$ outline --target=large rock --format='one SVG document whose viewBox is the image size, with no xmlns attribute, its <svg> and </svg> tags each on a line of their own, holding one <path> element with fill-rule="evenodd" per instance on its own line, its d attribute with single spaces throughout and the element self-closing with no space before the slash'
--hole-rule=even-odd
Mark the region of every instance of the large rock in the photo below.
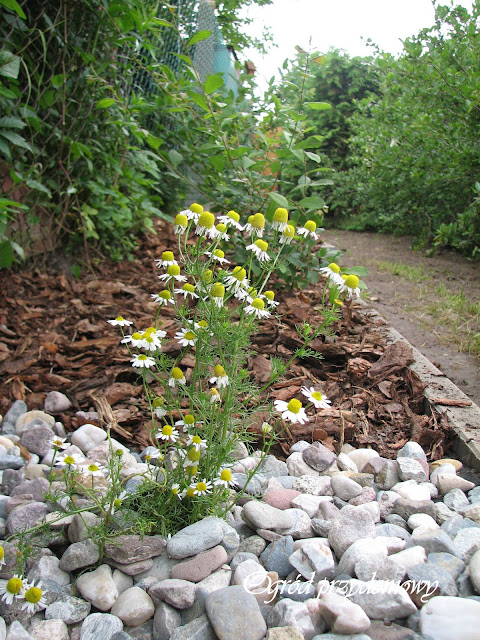
<svg viewBox="0 0 480 640">
<path fill-rule="evenodd" d="M 115 538 L 114 542 L 105 544 L 105 552 L 108 557 L 119 563 L 128 564 L 155 557 L 161 554 L 165 548 L 166 544 L 165 539 L 159 536 L 122 535 Z"/>
<path fill-rule="evenodd" d="M 206 596 L 205 605 L 208 618 L 219 640 L 256 640 L 262 640 L 266 633 L 267 627 L 255 597 L 240 586 L 230 586 L 214 591 Z"/>
<path fill-rule="evenodd" d="M 340 512 L 333 522 L 328 535 L 328 539 L 331 546 L 334 550 L 337 558 L 341 558 L 343 554 L 350 545 L 357 540 L 368 537 L 373 538 L 377 535 L 374 522 L 370 514 L 362 508 L 346 505 Z"/>
<path fill-rule="evenodd" d="M 78 590 L 83 598 L 92 604 L 101 611 L 109 611 L 112 607 L 118 597 L 118 590 L 113 579 L 111 568 L 104 564 L 91 572 L 85 573 L 78 577 L 76 585 Z"/>
<path fill-rule="evenodd" d="M 116 616 L 121 619 L 126 626 L 141 626 L 154 615 L 155 609 L 153 602 L 149 595 L 141 588 L 134 586 L 121 593 L 115 602 L 111 610 L 111 614 Z"/>
<path fill-rule="evenodd" d="M 335 633 L 344 635 L 349 634 L 357 634 L 367 630 L 370 626 L 370 620 L 363 610 L 360 606 L 352 602 L 347 598 L 331 592 L 320 594 L 320 599 L 307 602 L 307 608 L 311 613 L 315 608 L 318 612 L 327 623 L 328 627 Z"/>
<path fill-rule="evenodd" d="M 316 582 L 325 578 L 329 579 L 333 578 L 335 565 L 332 553 L 328 546 L 319 542 L 313 540 L 304 544 L 291 555 L 289 559 L 290 564 L 308 581 L 309 580 Z"/>
<path fill-rule="evenodd" d="M 480 636 L 479 630 L 480 612 L 480 602 L 471 599 L 454 597 L 440 596 L 433 598 L 423 606 L 420 612 L 420 620 L 419 625 L 421 633 L 436 640 L 478 640 Z"/>
<path fill-rule="evenodd" d="M 80 635 L 81 640 L 110 640 L 114 634 L 123 630 L 123 623 L 119 618 L 110 614 L 94 613 L 86 617 L 82 624 Z"/>
<path fill-rule="evenodd" d="M 332 465 L 336 458 L 336 455 L 329 449 L 319 442 L 314 442 L 307 448 L 302 451 L 303 460 L 312 468 L 321 473 L 327 470 Z"/>
<path fill-rule="evenodd" d="M 183 559 L 195 555 L 213 547 L 221 543 L 226 532 L 226 527 L 230 528 L 221 518 L 213 517 L 208 517 L 184 528 L 170 538 L 167 544 L 167 552 L 170 557 L 174 559 Z"/>
<path fill-rule="evenodd" d="M 388 581 L 372 580 L 368 582 L 352 579 L 346 583 L 341 594 L 346 596 L 353 602 L 361 607 L 370 619 L 393 620 L 407 617 L 417 611 L 416 607 L 405 590 L 399 585 Z"/>
<path fill-rule="evenodd" d="M 280 530 L 286 530 L 293 526 L 294 522 L 294 518 L 288 511 L 277 509 L 263 502 L 251 500 L 244 505 L 242 516 L 243 520 L 250 526 L 255 529 Z"/>
</svg>

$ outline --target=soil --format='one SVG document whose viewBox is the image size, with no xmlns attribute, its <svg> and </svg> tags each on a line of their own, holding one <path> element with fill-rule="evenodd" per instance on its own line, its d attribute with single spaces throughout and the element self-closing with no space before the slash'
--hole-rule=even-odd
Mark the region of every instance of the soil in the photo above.
<svg viewBox="0 0 480 640">
<path fill-rule="evenodd" d="M 341 230 L 330 230 L 321 234 L 324 241 L 341 249 L 344 253 L 340 262 L 342 266 L 362 265 L 368 268 L 369 274 L 364 280 L 368 287 L 366 299 L 369 305 L 376 310 L 398 331 L 448 377 L 473 401 L 480 406 L 480 361 L 476 356 L 461 351 L 457 342 L 459 335 L 439 322 L 436 316 L 429 311 L 429 306 L 442 300 L 429 285 L 442 283 L 454 294 L 462 290 L 474 301 L 480 301 L 480 265 L 451 252 L 443 251 L 429 258 L 423 252 L 412 250 L 412 238 L 382 234 L 354 232 Z M 379 263 L 401 264 L 420 269 L 427 277 L 419 282 L 412 281 L 403 276 L 386 272 Z"/>
</svg>

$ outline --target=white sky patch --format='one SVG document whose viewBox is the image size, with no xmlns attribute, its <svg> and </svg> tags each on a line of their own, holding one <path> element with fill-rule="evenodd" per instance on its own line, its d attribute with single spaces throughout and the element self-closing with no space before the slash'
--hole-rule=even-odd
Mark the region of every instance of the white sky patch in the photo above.
<svg viewBox="0 0 480 640">
<path fill-rule="evenodd" d="M 254 23 L 248 28 L 248 34 L 261 38 L 264 25 L 271 28 L 277 48 L 271 48 L 267 56 L 262 56 L 254 50 L 246 50 L 239 53 L 242 60 L 251 59 L 257 68 L 256 80 L 261 87 L 275 74 L 278 78 L 277 70 L 286 58 L 294 59 L 296 44 L 307 50 L 311 38 L 311 48 L 324 53 L 331 48 L 343 49 L 352 56 L 366 56 L 374 54 L 374 50 L 365 43 L 369 37 L 381 50 L 397 55 L 401 53 L 403 46 L 401 41 L 410 36 L 416 35 L 420 30 L 434 25 L 434 10 L 431 0 L 333 0 L 274 0 L 272 5 L 264 7 L 251 7 L 244 11 L 246 15 L 254 19 Z M 472 0 L 455 0 L 452 4 L 464 6 L 470 10 L 472 5 Z M 449 5 L 451 0 L 439 0 L 439 4 Z"/>
</svg>

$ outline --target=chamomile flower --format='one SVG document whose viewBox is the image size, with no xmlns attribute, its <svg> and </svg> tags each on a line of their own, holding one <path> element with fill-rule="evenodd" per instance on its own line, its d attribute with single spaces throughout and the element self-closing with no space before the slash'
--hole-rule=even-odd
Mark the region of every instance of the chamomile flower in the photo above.
<svg viewBox="0 0 480 640">
<path fill-rule="evenodd" d="M 133 367 L 140 368 L 145 368 L 149 369 L 155 365 L 155 359 L 149 356 L 142 354 L 135 354 L 133 358 L 130 361 Z"/>
<path fill-rule="evenodd" d="M 270 315 L 269 311 L 266 310 L 264 301 L 260 298 L 257 297 L 252 300 L 251 304 L 250 304 L 244 308 L 245 313 L 249 315 L 253 315 L 257 318 L 261 319 L 264 318 L 268 318 Z"/>
<path fill-rule="evenodd" d="M 175 422 L 175 426 L 180 426 L 184 428 L 184 430 L 187 430 L 195 427 L 197 423 L 196 422 L 194 415 L 190 414 L 186 414 L 183 419 Z"/>
<path fill-rule="evenodd" d="M 4 566 L 6 563 L 5 558 L 5 554 L 3 546 L 0 545 L 0 567 Z"/>
<path fill-rule="evenodd" d="M 197 223 L 199 218 L 203 212 L 203 206 L 197 203 L 193 203 L 187 210 L 180 212 L 184 214 L 185 214 L 188 220 L 192 220 L 196 223 Z"/>
<path fill-rule="evenodd" d="M 69 448 L 72 444 L 70 442 L 66 442 L 66 438 L 62 438 L 57 436 L 51 440 L 50 444 L 51 446 L 55 451 L 62 450 Z"/>
<path fill-rule="evenodd" d="M 215 226 L 215 216 L 211 212 L 205 211 L 199 216 L 196 226 L 195 233 L 201 237 L 206 236 L 212 240 L 216 238 L 218 234 L 218 232 Z"/>
<path fill-rule="evenodd" d="M 68 454 L 65 452 L 62 456 L 58 457 L 55 461 L 54 466 L 69 468 L 76 467 L 80 463 L 81 463 L 86 459 L 82 455 L 75 453 Z"/>
<path fill-rule="evenodd" d="M 200 495 L 199 496 L 208 494 L 212 492 L 212 482 L 205 479 L 203 479 L 192 486 L 196 495 Z"/>
<path fill-rule="evenodd" d="M 340 267 L 335 263 L 330 263 L 327 267 L 319 268 L 319 272 L 326 276 L 330 281 L 331 279 L 335 285 L 343 284 L 343 280 L 340 273 Z"/>
<path fill-rule="evenodd" d="M 219 216 L 219 221 L 227 226 L 231 226 L 234 227 L 240 231 L 242 231 L 243 227 L 240 223 L 240 215 L 236 212 L 234 210 L 230 210 L 227 214 Z"/>
<path fill-rule="evenodd" d="M 230 469 L 226 468 L 219 472 L 218 477 L 213 481 L 213 485 L 218 486 L 222 486 L 228 488 L 231 486 L 238 486 L 237 481 L 233 477 Z"/>
<path fill-rule="evenodd" d="M 221 240 L 227 241 L 231 238 L 227 232 L 227 227 L 224 223 L 220 223 L 216 225 L 217 234 L 217 238 Z"/>
<path fill-rule="evenodd" d="M 197 286 L 198 290 L 202 293 L 209 292 L 211 288 L 212 284 L 213 276 L 213 271 L 210 269 L 206 269 L 200 276 Z"/>
<path fill-rule="evenodd" d="M 174 234 L 179 235 L 185 232 L 188 226 L 188 218 L 186 214 L 182 212 L 178 214 L 177 213 L 174 224 Z"/>
<path fill-rule="evenodd" d="M 143 337 L 141 347 L 148 351 L 154 352 L 161 348 L 161 342 L 157 337 L 150 334 L 144 334 Z"/>
<path fill-rule="evenodd" d="M 174 443 L 178 440 L 179 434 L 178 430 L 173 427 L 175 426 L 169 425 L 164 425 L 155 435 L 156 438 L 170 443 Z"/>
<path fill-rule="evenodd" d="M 228 290 L 232 290 L 235 292 L 240 289 L 248 289 L 249 283 L 246 277 L 247 274 L 245 268 L 238 266 L 236 266 L 231 273 L 231 274 L 225 277 L 224 282 Z"/>
<path fill-rule="evenodd" d="M 26 610 L 29 614 L 33 614 L 40 609 L 46 608 L 47 606 L 42 589 L 42 583 L 40 580 L 36 585 L 34 580 L 32 583 L 25 583 L 23 597 L 26 600 L 22 607 L 22 610 Z"/>
<path fill-rule="evenodd" d="M 267 422 L 263 422 L 261 426 L 262 433 L 265 435 L 269 435 L 273 431 L 273 427 L 269 424 Z"/>
<path fill-rule="evenodd" d="M 277 208 L 273 215 L 272 228 L 278 231 L 283 232 L 287 228 L 288 224 L 288 211 L 284 208 Z"/>
<path fill-rule="evenodd" d="M 180 499 L 181 501 L 182 497 L 180 490 L 180 485 L 177 483 L 175 483 L 171 485 L 171 493 L 179 499 Z"/>
<path fill-rule="evenodd" d="M 184 459 L 183 466 L 185 469 L 189 469 L 189 473 L 193 474 L 197 472 L 194 468 L 198 469 L 198 463 L 200 459 L 201 455 L 201 451 L 191 447 L 188 452 L 184 452 Z"/>
<path fill-rule="evenodd" d="M 173 388 L 179 385 L 186 385 L 186 379 L 182 371 L 179 367 L 174 367 L 171 371 L 170 377 L 168 381 L 168 385 Z"/>
<path fill-rule="evenodd" d="M 167 267 L 172 265 L 176 265 L 179 263 L 175 260 L 173 252 L 167 250 L 162 253 L 162 255 L 161 259 L 156 260 L 157 265 L 159 268 L 162 267 Z"/>
<path fill-rule="evenodd" d="M 196 495 L 195 486 L 189 486 L 188 488 L 183 490 L 180 495 L 180 499 L 187 498 L 192 498 Z"/>
<path fill-rule="evenodd" d="M 208 325 L 207 321 L 203 320 L 198 321 L 200 322 L 194 322 L 194 329 L 197 331 L 207 331 L 210 336 L 214 336 L 213 332 L 209 331 L 208 330 Z"/>
<path fill-rule="evenodd" d="M 212 285 L 209 292 L 212 298 L 215 305 L 220 308 L 223 307 L 224 303 L 225 289 L 224 285 L 218 282 Z"/>
<path fill-rule="evenodd" d="M 210 397 L 210 403 L 212 404 L 221 402 L 221 398 L 218 389 L 214 387 L 210 389 L 209 393 Z"/>
<path fill-rule="evenodd" d="M 163 305 L 168 306 L 168 303 L 174 304 L 174 299 L 171 293 L 167 288 L 156 294 L 151 294 L 151 298 L 152 298 L 154 303 L 158 303 L 161 307 Z"/>
<path fill-rule="evenodd" d="M 296 399 L 291 399 L 288 403 L 284 401 L 279 400 L 275 400 L 274 403 L 275 409 L 282 414 L 282 419 L 287 420 L 293 423 L 297 423 L 303 424 L 309 421 L 301 402 Z"/>
<path fill-rule="evenodd" d="M 192 330 L 183 327 L 180 331 L 175 334 L 175 339 L 184 347 L 190 346 L 194 346 L 198 338 Z"/>
<path fill-rule="evenodd" d="M 189 296 L 193 299 L 199 297 L 195 292 L 195 286 L 189 283 L 185 283 L 182 287 L 181 289 L 174 289 L 174 293 L 176 294 L 183 295 L 186 300 Z"/>
<path fill-rule="evenodd" d="M 225 255 L 223 251 L 219 249 L 214 249 L 213 253 L 209 251 L 205 251 L 205 255 L 206 255 L 212 258 L 212 260 L 216 261 L 223 265 L 224 264 L 228 264 L 231 262 L 223 256 L 225 256 Z"/>
<path fill-rule="evenodd" d="M 163 274 L 158 278 L 161 280 L 167 282 L 171 281 L 172 279 L 177 282 L 186 282 L 187 278 L 180 274 L 180 265 L 170 265 L 167 269 L 165 274 Z"/>
<path fill-rule="evenodd" d="M 343 281 L 343 285 L 344 286 L 340 285 L 340 289 L 342 292 L 347 291 L 347 296 L 352 297 L 360 297 L 359 278 L 355 275 L 351 275 L 346 275 L 342 276 Z"/>
<path fill-rule="evenodd" d="M 258 238 L 255 242 L 247 246 L 246 245 L 246 250 L 252 251 L 256 256 L 260 262 L 265 262 L 271 260 L 267 252 L 268 248 L 268 243 Z"/>
<path fill-rule="evenodd" d="M 303 227 L 299 227 L 297 230 L 298 235 L 305 237 L 310 237 L 314 239 L 314 240 L 318 240 L 318 235 L 316 232 L 317 224 L 312 220 L 308 220 Z"/>
<path fill-rule="evenodd" d="M 128 492 L 124 490 L 113 500 L 111 514 L 112 512 L 112 514 L 122 506 L 122 503 L 127 496 L 128 496 Z"/>
<path fill-rule="evenodd" d="M 228 376 L 225 372 L 224 366 L 217 364 L 214 368 L 214 376 L 208 381 L 213 384 L 216 383 L 219 388 L 228 386 L 229 382 Z"/>
<path fill-rule="evenodd" d="M 199 436 L 197 435 L 190 435 L 186 442 L 187 446 L 191 447 L 197 452 L 199 452 L 207 447 L 207 442 Z"/>
<path fill-rule="evenodd" d="M 133 322 L 126 320 L 121 316 L 119 316 L 115 319 L 111 320 L 107 320 L 107 322 L 111 324 L 113 326 L 118 326 L 122 327 L 129 326 L 133 324 Z"/>
<path fill-rule="evenodd" d="M 144 334 L 146 335 L 150 335 L 160 340 L 161 339 L 165 338 L 167 334 L 166 331 L 151 326 L 146 329 L 145 328 Z"/>
<path fill-rule="evenodd" d="M 275 295 L 274 291 L 270 290 L 266 290 L 263 295 L 267 302 L 267 306 L 272 307 L 277 307 L 279 304 L 279 302 L 275 301 Z"/>
<path fill-rule="evenodd" d="M 138 347 L 136 348 L 142 347 L 143 343 L 143 332 L 134 332 L 133 334 L 125 336 L 121 341 L 122 344 L 127 344 L 131 343 L 132 347 Z"/>
<path fill-rule="evenodd" d="M 7 605 L 11 605 L 15 599 L 23 598 L 24 591 L 26 582 L 24 580 L 19 574 L 15 574 L 13 577 L 8 580 L 0 580 L 0 593 L 2 596 L 1 600 L 3 600 Z"/>
<path fill-rule="evenodd" d="M 98 466 L 96 463 L 92 463 L 87 466 L 85 465 L 79 466 L 79 471 L 84 475 L 95 477 L 105 476 L 106 468 L 102 466 Z"/>
<path fill-rule="evenodd" d="M 160 396 L 159 396 L 154 399 L 152 403 L 152 407 L 157 418 L 163 418 L 167 413 L 166 409 L 165 408 L 165 403 L 164 399 Z"/>
<path fill-rule="evenodd" d="M 284 230 L 279 238 L 279 243 L 282 244 L 290 244 L 293 239 L 295 235 L 295 227 L 292 225 L 288 224 Z"/>
<path fill-rule="evenodd" d="M 262 213 L 257 213 L 248 217 L 248 221 L 244 228 L 244 231 L 249 234 L 256 234 L 260 238 L 262 237 L 265 229 L 265 219 Z"/>
<path fill-rule="evenodd" d="M 312 387 L 308 388 L 304 386 L 301 389 L 302 394 L 318 409 L 328 409 L 331 405 L 331 401 L 327 397 L 322 395 L 319 391 L 317 391 Z"/>
<path fill-rule="evenodd" d="M 234 293 L 234 297 L 240 301 L 246 300 L 250 303 L 252 300 L 251 296 L 249 294 L 249 289 L 237 288 Z"/>
</svg>

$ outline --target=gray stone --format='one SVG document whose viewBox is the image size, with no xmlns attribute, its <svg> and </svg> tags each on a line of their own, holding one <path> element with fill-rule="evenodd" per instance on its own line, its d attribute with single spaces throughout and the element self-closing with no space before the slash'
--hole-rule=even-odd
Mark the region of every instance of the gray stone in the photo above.
<svg viewBox="0 0 480 640">
<path fill-rule="evenodd" d="M 456 488 L 449 491 L 444 495 L 443 500 L 444 504 L 451 510 L 456 512 L 461 511 L 463 507 L 469 506 L 469 501 L 465 494 L 461 489 Z"/>
<path fill-rule="evenodd" d="M 177 628 L 176 628 L 170 636 L 169 640 L 218 640 L 218 637 L 208 619 L 207 615 L 203 615 L 182 626 Z"/>
<path fill-rule="evenodd" d="M 237 640 L 262 640 L 267 630 L 267 626 L 261 613 L 255 596 L 247 592 L 243 587 L 234 585 L 212 592 L 206 596 L 205 605 L 208 618 L 219 640 L 229 640 L 233 638 Z M 244 624 L 247 619 L 249 624 Z"/>
<path fill-rule="evenodd" d="M 147 570 L 142 573 L 137 574 L 133 574 L 134 582 L 138 583 L 149 577 L 155 578 L 157 580 L 163 580 L 171 577 L 171 568 L 180 561 L 179 560 L 171 559 L 165 554 L 153 558 L 153 565 Z"/>
<path fill-rule="evenodd" d="M 463 561 L 468 564 L 468 563 L 473 555 L 480 547 L 480 527 L 471 527 L 469 528 L 465 528 L 459 531 L 454 538 L 453 543 L 460 552 Z"/>
<path fill-rule="evenodd" d="M 401 497 L 400 499 L 396 501 L 393 508 L 393 512 L 399 515 L 406 520 L 412 515 L 418 513 L 425 513 L 435 519 L 435 503 L 431 500 L 413 500 Z"/>
<path fill-rule="evenodd" d="M 286 460 L 288 471 L 290 476 L 298 477 L 305 476 L 318 476 L 319 472 L 311 467 L 303 458 L 303 452 L 297 452 L 291 453 Z"/>
<path fill-rule="evenodd" d="M 427 462 L 427 457 L 423 449 L 418 443 L 413 441 L 409 441 L 398 451 L 397 455 L 397 459 L 404 457 L 415 459 L 419 459 Z"/>
<path fill-rule="evenodd" d="M 141 626 L 148 620 L 154 616 L 155 608 L 153 601 L 145 591 L 136 586 L 127 589 L 120 594 L 111 608 L 111 614 L 120 618 L 125 625 L 129 627 Z"/>
<path fill-rule="evenodd" d="M 343 574 L 353 577 L 355 572 L 355 565 L 369 556 L 377 557 L 380 555 L 388 556 L 388 549 L 385 543 L 374 538 L 361 538 L 352 543 L 343 554 L 337 568 L 337 574 Z"/>
<path fill-rule="evenodd" d="M 81 542 L 92 536 L 91 528 L 92 529 L 101 523 L 101 518 L 93 513 L 86 511 L 85 512 L 74 515 L 71 523 L 68 528 L 68 537 L 71 543 Z"/>
<path fill-rule="evenodd" d="M 67 548 L 59 562 L 59 568 L 65 571 L 73 571 L 77 569 L 86 567 L 94 564 L 100 559 L 100 554 L 97 545 L 89 537 L 88 539 L 72 544 Z"/>
<path fill-rule="evenodd" d="M 436 502 L 435 505 L 435 519 L 439 525 L 441 525 L 453 516 L 455 515 L 455 512 L 450 510 L 443 502 Z"/>
<path fill-rule="evenodd" d="M 38 502 L 42 502 L 47 492 L 49 491 L 50 485 L 49 481 L 43 477 L 39 477 L 34 479 L 25 481 L 14 487 L 10 493 L 11 497 L 24 494 L 28 494 L 32 495 L 34 501 Z"/>
<path fill-rule="evenodd" d="M 329 543 L 334 550 L 337 558 L 340 558 L 345 551 L 352 543 L 361 538 L 372 537 L 376 536 L 375 524 L 370 514 L 364 509 L 347 505 L 341 511 L 333 523 L 328 536 Z"/>
<path fill-rule="evenodd" d="M 304 544 L 291 555 L 289 559 L 291 565 L 307 580 L 312 580 L 316 582 L 325 578 L 329 579 L 333 578 L 335 565 L 332 553 L 328 546 L 313 540 Z"/>
<path fill-rule="evenodd" d="M 327 537 L 330 529 L 332 525 L 332 521 L 318 518 L 311 519 L 312 528 L 315 534 L 321 537 Z"/>
<path fill-rule="evenodd" d="M 296 478 L 292 488 L 295 490 L 299 491 L 303 494 L 310 494 L 316 496 L 333 496 L 333 490 L 331 486 L 331 479 L 329 476 L 307 475 L 301 475 Z"/>
<path fill-rule="evenodd" d="M 120 535 L 111 543 L 105 544 L 105 554 L 110 558 L 119 563 L 128 564 L 151 558 L 160 555 L 165 549 L 166 543 L 163 537 L 159 536 Z"/>
<path fill-rule="evenodd" d="M 423 547 L 427 553 L 444 552 L 449 553 L 457 557 L 461 557 L 461 552 L 457 549 L 448 535 L 441 529 L 437 530 L 417 533 L 412 533 L 412 543 Z"/>
<path fill-rule="evenodd" d="M 311 519 L 305 511 L 301 509 L 296 509 L 292 508 L 284 511 L 284 513 L 292 517 L 293 521 L 292 525 L 286 529 L 282 529 L 282 535 L 289 535 L 296 539 L 300 539 L 309 538 L 314 536 L 313 530 L 311 524 Z"/>
<path fill-rule="evenodd" d="M 42 423 L 47 425 L 48 427 L 53 428 L 55 421 L 54 417 L 40 410 L 32 410 L 20 415 L 16 422 L 16 435 L 21 436 L 23 432 Z"/>
<path fill-rule="evenodd" d="M 34 640 L 31 635 L 24 627 L 21 623 L 15 620 L 11 624 L 9 628 L 7 636 L 4 635 L 4 639 L 9 640 Z"/>
<path fill-rule="evenodd" d="M 468 518 L 464 518 L 461 514 L 455 514 L 443 523 L 440 528 L 446 532 L 449 536 L 453 538 L 457 535 L 460 530 L 467 528 L 474 528 L 480 526 Z"/>
<path fill-rule="evenodd" d="M 46 504 L 39 502 L 29 502 L 29 503 L 16 507 L 8 516 L 6 524 L 6 530 L 9 535 L 13 535 L 30 528 L 40 523 L 46 516 L 50 510 Z"/>
<path fill-rule="evenodd" d="M 110 640 L 114 634 L 123 630 L 123 623 L 119 618 L 113 615 L 104 613 L 93 613 L 85 618 L 81 627 L 80 640 L 106 640 Z"/>
<path fill-rule="evenodd" d="M 204 615 L 206 611 L 205 606 L 205 599 L 208 594 L 219 589 L 230 586 L 232 576 L 231 574 L 232 568 L 221 568 L 200 582 L 196 584 L 195 601 L 191 607 L 182 611 L 182 624 L 185 624 L 200 616 Z"/>
<path fill-rule="evenodd" d="M 292 536 L 283 536 L 280 540 L 270 543 L 260 556 L 261 563 L 267 571 L 273 571 L 277 572 L 280 578 L 286 578 L 292 570 L 293 568 L 289 561 L 289 557 L 294 553 L 293 544 L 293 540 Z"/>
<path fill-rule="evenodd" d="M 288 474 L 288 469 L 286 463 L 277 459 L 274 455 L 267 455 L 263 460 L 259 466 L 258 471 L 260 473 L 267 479 L 274 477 L 280 476 L 284 476 Z"/>
<path fill-rule="evenodd" d="M 25 459 L 19 456 L 13 455 L 4 454 L 0 454 L 0 470 L 11 470 L 9 469 L 17 470 L 22 468 L 25 463 Z"/>
<path fill-rule="evenodd" d="M 260 563 L 258 556 L 252 553 L 246 552 L 238 552 L 234 557 L 229 564 L 232 571 L 235 571 L 238 565 L 247 560 L 253 560 Z"/>
<path fill-rule="evenodd" d="M 237 552 L 240 544 L 240 536 L 234 528 L 230 528 L 230 530 L 226 530 L 226 532 L 221 543 L 221 545 L 225 550 L 227 554 L 227 562 L 230 562 Z"/>
<path fill-rule="evenodd" d="M 405 590 L 399 585 L 386 581 L 373 580 L 368 582 L 352 579 L 347 584 L 343 591 L 342 595 L 347 595 L 351 601 L 360 606 L 370 619 L 392 620 L 404 618 L 416 612 L 416 607 Z"/>
<path fill-rule="evenodd" d="M 310 582 L 296 580 L 280 584 L 278 592 L 279 597 L 293 600 L 297 602 L 304 602 L 309 599 L 314 598 L 316 594 L 316 587 Z"/>
<path fill-rule="evenodd" d="M 327 470 L 332 465 L 336 458 L 336 455 L 329 449 L 319 442 L 314 442 L 307 448 L 302 451 L 303 460 L 312 468 L 321 473 Z"/>
<path fill-rule="evenodd" d="M 480 603 L 469 599 L 441 596 L 430 599 L 420 610 L 420 632 L 435 640 L 477 640 L 479 636 Z"/>
<path fill-rule="evenodd" d="M 16 400 L 10 408 L 5 415 L 1 424 L 1 433 L 5 435 L 16 434 L 15 426 L 17 421 L 21 416 L 27 412 L 27 406 L 25 402 L 21 400 Z"/>
<path fill-rule="evenodd" d="M 265 477 L 261 474 L 257 474 L 252 477 L 244 473 L 237 472 L 232 474 L 233 478 L 240 489 L 243 489 L 248 495 L 255 496 L 260 496 L 263 494 L 263 490 L 264 486 L 267 481 Z"/>
<path fill-rule="evenodd" d="M 395 503 L 401 498 L 396 492 L 388 490 L 390 491 L 383 491 L 378 494 L 377 499 L 379 507 L 381 517 L 385 519 L 387 516 L 392 515 L 394 508 Z"/>
<path fill-rule="evenodd" d="M 308 602 L 295 601 L 287 598 L 283 598 L 273 606 L 267 620 L 269 627 L 286 626 L 292 626 L 298 628 L 301 632 L 306 640 L 310 640 L 318 633 L 322 633 L 325 629 L 325 622 L 320 616 L 316 616 L 315 624 L 313 620 L 308 608 Z"/>
<path fill-rule="evenodd" d="M 377 536 L 388 536 L 399 537 L 407 542 L 411 539 L 411 535 L 409 531 L 402 527 L 396 524 L 388 523 L 378 524 L 377 523 L 376 528 Z"/>
<path fill-rule="evenodd" d="M 65 586 L 71 583 L 71 578 L 68 572 L 62 570 L 59 566 L 59 559 L 55 556 L 43 556 L 34 562 L 27 576 L 28 581 L 33 581 L 37 579 L 50 579 L 55 581 L 61 586 Z"/>
<path fill-rule="evenodd" d="M 293 515 L 288 511 L 278 509 L 262 502 L 252 500 L 244 505 L 242 513 L 242 517 L 246 524 L 256 529 L 279 530 L 286 530 L 293 526 L 294 522 Z"/>
<path fill-rule="evenodd" d="M 29 451 L 38 455 L 43 458 L 51 448 L 51 441 L 54 439 L 55 435 L 51 427 L 45 424 L 33 427 L 29 427 L 22 433 L 20 443 L 24 447 Z"/>
<path fill-rule="evenodd" d="M 134 640 L 131 635 L 124 631 L 120 631 L 112 635 L 110 640 Z"/>
<path fill-rule="evenodd" d="M 472 556 L 469 562 L 469 570 L 470 578 L 472 585 L 476 592 L 480 594 L 480 548 Z"/>
<path fill-rule="evenodd" d="M 369 554 L 356 561 L 354 570 L 356 577 L 360 580 L 367 582 L 371 580 L 402 581 L 405 575 L 405 568 L 389 556 L 381 554 L 377 555 Z"/>
<path fill-rule="evenodd" d="M 180 613 L 175 609 L 164 602 L 160 602 L 156 608 L 153 623 L 153 633 L 155 640 L 168 640 L 176 629 L 181 626 L 182 622 Z"/>
<path fill-rule="evenodd" d="M 406 481 L 411 480 L 415 480 L 419 482 L 427 481 L 427 475 L 424 469 L 420 463 L 416 460 L 412 458 L 408 457 L 398 457 L 397 461 L 399 469 L 399 474 L 400 480 Z"/>
<path fill-rule="evenodd" d="M 50 391 L 46 396 L 44 402 L 44 408 L 46 412 L 53 414 L 58 414 L 68 410 L 72 405 L 72 404 L 68 397 L 64 394 L 57 391 Z"/>
<path fill-rule="evenodd" d="M 301 452 L 310 446 L 310 443 L 304 440 L 299 440 L 290 446 L 290 451 L 291 453 L 298 452 L 302 453 Z"/>
<path fill-rule="evenodd" d="M 155 583 L 148 591 L 155 605 L 163 601 L 177 609 L 186 609 L 192 606 L 195 600 L 196 586 L 195 584 L 186 580 L 178 579 L 168 579 Z"/>
<path fill-rule="evenodd" d="M 248 552 L 253 554 L 258 557 L 263 552 L 266 547 L 266 541 L 261 537 L 257 535 L 253 535 L 248 537 L 241 541 L 239 547 L 238 552 Z"/>
<path fill-rule="evenodd" d="M 457 596 L 458 592 L 456 584 L 454 579 L 448 571 L 437 565 L 431 564 L 427 563 L 412 567 L 407 572 L 408 578 L 415 583 L 417 589 L 422 582 L 425 585 L 424 590 L 431 595 Z M 422 601 L 417 599 L 419 595 L 418 589 L 416 594 L 417 598 L 413 597 L 414 601 L 420 608 Z"/>
<path fill-rule="evenodd" d="M 429 563 L 438 566 L 449 572 L 455 581 L 465 569 L 465 564 L 462 560 L 451 554 L 443 552 L 438 553 L 429 553 L 427 559 Z"/>
<path fill-rule="evenodd" d="M 381 468 L 376 477 L 376 481 L 379 488 L 385 490 L 390 490 L 399 480 L 399 469 L 397 461 L 391 460 L 386 460 L 385 464 Z"/>
<path fill-rule="evenodd" d="M 208 517 L 184 528 L 174 535 L 167 543 L 167 551 L 169 556 L 174 559 L 182 559 L 194 555 L 211 548 L 221 543 L 225 534 L 225 523 L 221 518 L 213 517 Z"/>
<path fill-rule="evenodd" d="M 80 598 L 67 595 L 65 595 L 51 604 L 45 609 L 45 619 L 62 619 L 67 625 L 75 624 L 82 621 L 90 614 L 91 604 Z"/>
<path fill-rule="evenodd" d="M 331 479 L 331 484 L 334 494 L 341 499 L 347 501 L 357 497 L 362 493 L 362 487 L 358 483 L 346 476 L 340 475 L 334 475 Z"/>
</svg>

